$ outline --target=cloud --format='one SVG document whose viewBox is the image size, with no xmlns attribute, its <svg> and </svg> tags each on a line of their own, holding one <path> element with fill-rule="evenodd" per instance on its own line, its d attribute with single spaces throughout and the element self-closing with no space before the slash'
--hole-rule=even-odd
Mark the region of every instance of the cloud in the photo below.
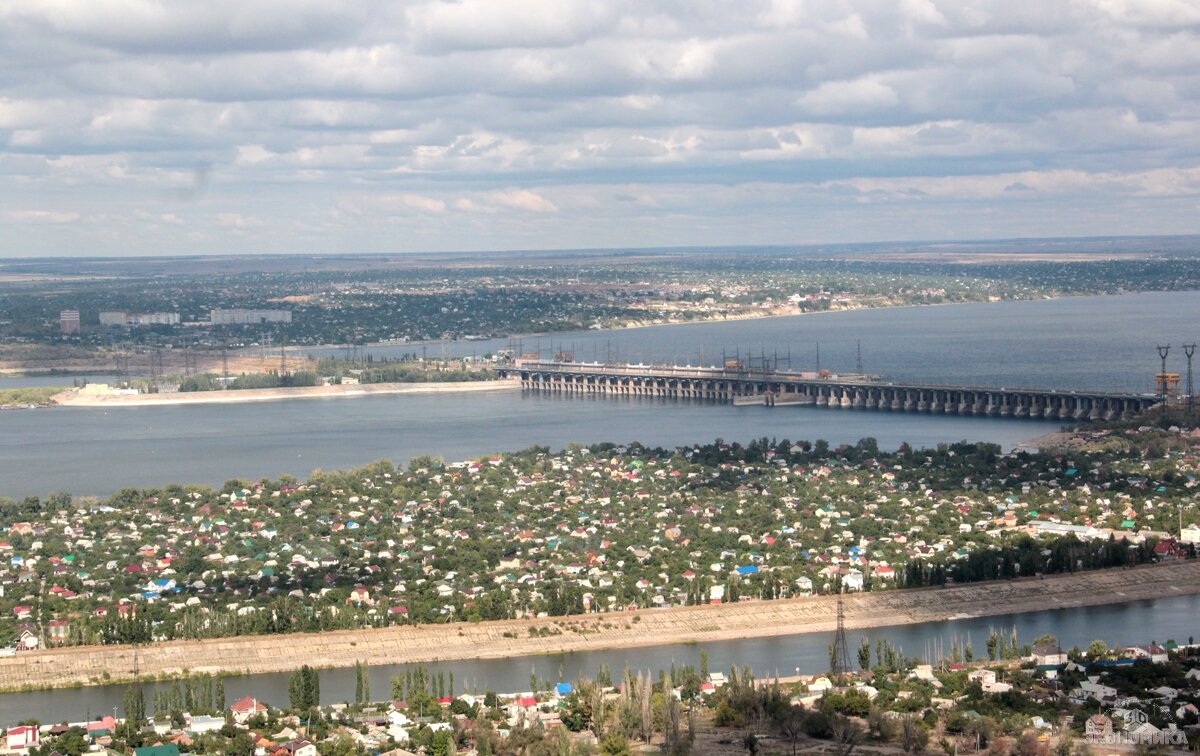
<svg viewBox="0 0 1200 756">
<path fill-rule="evenodd" d="M 406 195 L 403 199 L 404 204 L 410 207 L 425 211 L 431 213 L 444 213 L 446 210 L 446 203 L 441 200 L 414 195 Z"/>
<path fill-rule="evenodd" d="M 214 219 L 219 226 L 226 228 L 241 230 L 256 228 L 260 227 L 264 225 L 262 220 L 253 216 L 232 212 L 223 212 L 215 214 Z"/>
<path fill-rule="evenodd" d="M 16 210 L 6 212 L 6 217 L 13 222 L 22 223 L 39 223 L 62 224 L 73 223 L 80 220 L 80 214 L 76 212 L 70 212 L 47 210 Z"/>
<path fill-rule="evenodd" d="M 489 195 L 489 199 L 494 203 L 508 208 L 530 212 L 541 213 L 553 213 L 558 211 L 556 205 L 537 193 L 522 189 L 508 189 L 502 191 L 494 192 Z"/>
<path fill-rule="evenodd" d="M 698 235 L 716 244 L 854 232 L 877 237 L 969 235 L 1020 203 L 1014 226 L 1037 234 L 1060 233 L 1055 219 L 1072 201 L 1105 208 L 1092 217 L 1114 228 L 1135 204 L 1139 222 L 1167 231 L 1195 231 L 1196 168 L 1200 162 L 1200 9 L 1185 0 L 1086 0 L 1048 5 L 1027 0 L 828 0 L 747 0 L 743 3 L 610 0 L 422 0 L 341 4 L 309 0 L 125 0 L 0 2 L 0 197 L 29 197 L 0 248 L 0 254 L 68 248 L 113 253 L 242 249 L 349 249 L 384 238 L 415 245 L 589 246 L 589 240 L 673 243 Z M 163 218 L 164 236 L 145 238 L 134 214 L 169 215 L 190 200 L 184 218 L 194 239 Z M 79 245 L 72 225 L 90 226 L 114 219 L 94 244 Z M 955 206 L 955 212 L 900 217 L 886 208 Z M 784 218 L 789 211 L 828 221 L 808 228 Z M 422 235 L 395 234 L 395 224 L 412 224 Z M 54 214 L 88 223 L 50 222 Z"/>
</svg>

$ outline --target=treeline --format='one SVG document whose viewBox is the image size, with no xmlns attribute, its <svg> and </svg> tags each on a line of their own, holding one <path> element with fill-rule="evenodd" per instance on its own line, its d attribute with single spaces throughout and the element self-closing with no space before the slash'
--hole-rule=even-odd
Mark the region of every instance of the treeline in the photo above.
<svg viewBox="0 0 1200 756">
<path fill-rule="evenodd" d="M 1135 545 L 1111 537 L 1107 540 L 1082 541 L 1072 534 L 1057 538 L 1047 546 L 1046 541 L 1038 542 L 1029 536 L 1023 536 L 1016 543 L 972 551 L 961 561 L 944 563 L 908 562 L 901 574 L 900 585 L 904 587 L 922 587 L 1024 577 L 1040 574 L 1059 574 L 1079 571 L 1146 564 L 1154 561 L 1155 539 L 1146 539 Z M 1189 558 L 1195 558 L 1195 547 L 1189 544 Z"/>
<path fill-rule="evenodd" d="M 177 680 L 168 688 L 156 689 L 153 695 L 153 704 L 155 719 L 171 719 L 182 723 L 184 713 L 216 715 L 225 709 L 226 704 L 224 679 L 219 676 L 215 677 L 207 673 L 189 677 L 181 681 Z M 129 712 L 127 707 L 127 716 L 136 719 L 139 718 Z"/>
<path fill-rule="evenodd" d="M 316 370 L 321 376 L 331 376 L 337 382 L 346 377 L 352 377 L 365 384 L 427 382 L 459 382 L 491 380 L 497 376 L 491 369 L 468 369 L 466 360 L 440 361 L 424 361 L 415 359 L 415 355 L 394 359 L 375 360 L 369 353 L 366 359 L 353 361 L 331 358 L 318 359 Z"/>
<path fill-rule="evenodd" d="M 318 386 L 323 384 L 321 378 L 317 373 L 310 371 L 301 371 L 280 373 L 275 371 L 259 374 L 242 374 L 226 384 L 220 377 L 209 374 L 187 377 L 182 380 L 179 387 L 180 392 L 220 391 L 226 388 L 231 390 L 250 389 L 268 389 Z"/>
</svg>

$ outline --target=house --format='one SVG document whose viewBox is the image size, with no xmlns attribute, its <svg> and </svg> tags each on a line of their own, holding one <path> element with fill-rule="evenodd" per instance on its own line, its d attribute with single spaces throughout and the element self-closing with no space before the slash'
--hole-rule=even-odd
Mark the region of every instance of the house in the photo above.
<svg viewBox="0 0 1200 756">
<path fill-rule="evenodd" d="M 282 744 L 275 753 L 281 753 L 287 756 L 318 756 L 318 751 L 315 745 L 304 739 L 295 739 Z"/>
<path fill-rule="evenodd" d="M 1117 695 L 1117 690 L 1113 687 L 1104 685 L 1091 681 L 1084 681 L 1079 685 L 1080 698 L 1091 698 L 1102 702 L 1108 700 L 1114 700 Z"/>
<path fill-rule="evenodd" d="M 864 577 L 862 573 L 856 570 L 851 570 L 846 573 L 842 579 L 842 586 L 845 591 L 850 592 L 858 592 L 863 590 L 864 586 Z"/>
<path fill-rule="evenodd" d="M 1189 544 L 1200 545 L 1200 524 L 1192 524 L 1181 529 L 1180 533 L 1179 542 L 1185 544 Z"/>
<path fill-rule="evenodd" d="M 116 722 L 113 716 L 105 716 L 97 720 L 86 723 L 86 729 L 88 736 L 94 738 L 112 734 L 116 729 Z"/>
<path fill-rule="evenodd" d="M 16 652 L 34 651 L 38 649 L 40 645 L 39 637 L 26 625 L 19 632 L 14 644 Z"/>
<path fill-rule="evenodd" d="M 1008 683 L 998 681 L 994 671 L 985 669 L 971 671 L 968 675 L 968 680 L 980 682 L 981 688 L 984 693 L 996 694 L 1008 692 L 1012 690 L 1012 685 Z"/>
<path fill-rule="evenodd" d="M 807 683 L 807 688 L 809 692 L 819 692 L 823 693 L 833 689 L 833 684 L 828 677 L 823 676 L 819 676 L 814 678 Z"/>
<path fill-rule="evenodd" d="M 65 620 L 51 620 L 48 624 L 48 629 L 50 641 L 58 645 L 62 645 L 69 639 L 70 627 L 69 621 Z"/>
<path fill-rule="evenodd" d="M 1149 661 L 1155 664 L 1166 664 L 1169 660 L 1169 655 L 1166 649 L 1156 644 L 1151 643 L 1143 646 L 1131 646 L 1122 648 L 1121 653 L 1124 658 L 1129 659 Z"/>
<path fill-rule="evenodd" d="M 268 707 L 253 697 L 246 696 L 233 703 L 230 707 L 235 722 L 239 724 L 244 724 L 255 715 L 261 713 L 266 714 Z"/>
<path fill-rule="evenodd" d="M 1035 662 L 1039 667 L 1044 666 L 1058 666 L 1065 665 L 1068 661 L 1068 656 L 1056 642 L 1039 644 L 1033 648 L 1033 657 Z"/>
<path fill-rule="evenodd" d="M 216 716 L 198 715 L 192 717 L 186 728 L 186 731 L 195 735 L 218 731 L 225 726 L 226 722 L 224 716 Z"/>
<path fill-rule="evenodd" d="M 40 745 L 40 734 L 37 726 L 22 726 L 12 727 L 7 730 L 6 746 L 8 751 L 23 751 Z"/>
</svg>

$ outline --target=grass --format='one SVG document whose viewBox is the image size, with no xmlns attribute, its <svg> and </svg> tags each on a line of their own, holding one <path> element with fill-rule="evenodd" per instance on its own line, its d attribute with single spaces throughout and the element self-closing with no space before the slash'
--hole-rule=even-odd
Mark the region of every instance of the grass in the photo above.
<svg viewBox="0 0 1200 756">
<path fill-rule="evenodd" d="M 63 387 L 26 387 L 20 388 L 0 389 L 0 406 L 14 406 L 45 405 L 50 404 L 50 397 L 64 390 Z"/>
</svg>

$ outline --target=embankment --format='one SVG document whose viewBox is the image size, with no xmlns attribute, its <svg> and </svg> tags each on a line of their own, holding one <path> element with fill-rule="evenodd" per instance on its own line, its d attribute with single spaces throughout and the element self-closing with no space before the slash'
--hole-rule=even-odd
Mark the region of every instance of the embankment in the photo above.
<svg viewBox="0 0 1200 756">
<path fill-rule="evenodd" d="M 321 667 L 348 667 L 358 659 L 377 665 L 611 649 L 829 631 L 835 627 L 835 597 L 808 598 L 554 618 L 424 626 L 162 643 L 135 649 L 128 647 L 77 647 L 25 653 L 0 659 L 0 688 L 47 687 L 129 680 L 137 673 L 145 677 L 178 675 L 187 672 L 261 673 L 284 672 L 306 664 Z M 929 589 L 877 592 L 845 596 L 844 607 L 847 627 L 863 628 L 1114 603 L 1200 593 L 1200 561 L 1181 561 L 1158 565 Z"/>
<path fill-rule="evenodd" d="M 70 407 L 110 407 L 240 403 L 304 399 L 348 398 L 377 395 L 398 394 L 475 392 L 518 389 L 520 384 L 518 379 L 499 379 L 482 381 L 387 383 L 216 391 L 182 392 L 155 394 L 127 394 L 83 391 L 74 389 L 55 395 L 53 399 L 57 405 Z"/>
</svg>

